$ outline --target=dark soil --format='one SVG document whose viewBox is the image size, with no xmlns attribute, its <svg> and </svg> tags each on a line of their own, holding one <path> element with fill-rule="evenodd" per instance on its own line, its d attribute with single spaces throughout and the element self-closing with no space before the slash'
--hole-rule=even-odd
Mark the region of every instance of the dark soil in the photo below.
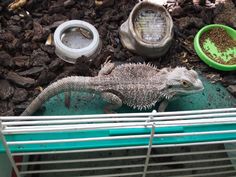
<svg viewBox="0 0 236 177">
<path fill-rule="evenodd" d="M 225 86 L 231 85 L 235 84 L 236 76 L 233 72 L 222 73 L 212 69 L 199 60 L 193 48 L 193 39 L 198 30 L 203 26 L 214 22 L 214 17 L 221 13 L 226 8 L 222 7 L 214 9 L 195 8 L 190 0 L 183 0 L 179 1 L 179 7 L 174 3 L 167 7 L 171 12 L 175 26 L 174 27 L 174 39 L 171 47 L 165 56 L 150 60 L 132 53 L 122 47 L 119 37 L 118 30 L 120 25 L 127 19 L 130 12 L 137 2 L 134 0 L 128 0 L 116 1 L 112 7 L 99 8 L 95 7 L 94 0 L 82 0 L 78 1 L 74 0 L 28 0 L 26 5 L 19 10 L 10 12 L 6 9 L 10 1 L 0 1 L 0 83 L 0 115 L 19 115 L 40 92 L 44 88 L 56 80 L 69 75 L 92 76 L 96 75 L 102 63 L 107 59 L 120 62 L 141 62 L 148 61 L 160 68 L 165 67 L 186 66 L 186 67 L 200 70 L 206 77 L 210 78 L 214 81 L 222 81 Z M 77 19 L 84 20 L 92 24 L 98 29 L 103 45 L 100 55 L 91 62 L 84 56 L 74 65 L 64 62 L 55 55 L 53 46 L 44 45 L 50 33 L 53 33 L 56 27 L 63 22 L 72 19 Z"/>
<path fill-rule="evenodd" d="M 236 57 L 234 57 L 230 60 L 229 61 L 225 61 L 222 59 L 210 54 L 208 51 L 203 48 L 203 45 L 206 40 L 207 39 L 209 38 L 215 45 L 217 48 L 219 52 L 225 52 L 231 48 L 232 48 L 236 47 L 236 40 L 233 40 L 223 28 L 213 28 L 202 35 L 200 39 L 200 44 L 203 50 L 209 58 L 210 58 L 218 62 L 219 63 L 223 64 L 230 65 L 236 64 Z"/>
</svg>

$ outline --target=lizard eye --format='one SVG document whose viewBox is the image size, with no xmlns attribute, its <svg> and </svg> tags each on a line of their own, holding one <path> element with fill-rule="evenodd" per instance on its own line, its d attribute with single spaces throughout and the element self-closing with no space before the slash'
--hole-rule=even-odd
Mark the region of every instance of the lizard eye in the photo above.
<svg viewBox="0 0 236 177">
<path fill-rule="evenodd" d="M 188 81 L 184 80 L 183 79 L 182 84 L 184 87 L 190 87 L 190 83 Z"/>
</svg>

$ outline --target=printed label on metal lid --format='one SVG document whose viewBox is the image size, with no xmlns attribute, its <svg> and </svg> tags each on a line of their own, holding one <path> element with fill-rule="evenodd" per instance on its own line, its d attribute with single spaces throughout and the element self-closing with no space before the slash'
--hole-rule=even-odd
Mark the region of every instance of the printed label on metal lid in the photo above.
<svg viewBox="0 0 236 177">
<path fill-rule="evenodd" d="M 166 20 L 164 14 L 162 14 L 162 12 L 155 11 L 151 9 L 146 9 L 148 8 L 144 9 L 141 9 L 137 14 L 134 20 L 134 27 L 137 34 L 144 42 L 153 43 L 160 41 L 164 38 L 166 34 L 167 28 Z"/>
</svg>

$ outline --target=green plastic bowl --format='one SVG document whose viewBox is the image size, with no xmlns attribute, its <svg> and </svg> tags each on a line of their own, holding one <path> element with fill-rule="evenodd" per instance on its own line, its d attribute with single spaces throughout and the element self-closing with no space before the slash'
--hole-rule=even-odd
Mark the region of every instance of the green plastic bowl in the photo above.
<svg viewBox="0 0 236 177">
<path fill-rule="evenodd" d="M 220 27 L 226 30 L 230 37 L 231 36 L 235 41 L 236 39 L 236 30 L 227 26 L 219 24 L 211 24 L 213 25 L 208 25 L 202 28 L 197 34 L 194 39 L 194 47 L 197 54 L 201 59 L 202 60 L 208 65 L 213 68 L 224 71 L 229 71 L 236 70 L 236 64 L 232 65 L 227 65 L 219 63 L 216 61 L 207 56 L 202 49 L 199 41 L 202 34 L 208 31 L 213 28 Z M 233 52 L 236 56 L 236 45 L 233 49 Z"/>
</svg>

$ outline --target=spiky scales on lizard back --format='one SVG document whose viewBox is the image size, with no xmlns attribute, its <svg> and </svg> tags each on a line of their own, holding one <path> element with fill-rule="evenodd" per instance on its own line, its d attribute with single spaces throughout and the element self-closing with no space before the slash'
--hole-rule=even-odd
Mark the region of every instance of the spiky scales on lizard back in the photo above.
<svg viewBox="0 0 236 177">
<path fill-rule="evenodd" d="M 43 103 L 53 96 L 62 92 L 75 91 L 89 91 L 95 93 L 100 93 L 104 100 L 110 103 L 105 109 L 107 111 L 119 108 L 124 104 L 134 108 L 137 108 L 141 110 L 150 108 L 158 102 L 161 102 L 158 110 L 163 112 L 169 101 L 170 100 L 177 96 L 193 93 L 203 90 L 203 85 L 197 74 L 194 70 L 189 70 L 183 67 L 157 69 L 156 67 L 148 64 L 124 64 L 116 66 L 112 63 L 108 62 L 102 68 L 97 75 L 99 76 L 91 77 L 73 76 L 64 78 L 50 85 L 39 94 L 21 115 L 23 116 L 32 115 L 35 111 L 41 107 Z"/>
</svg>

